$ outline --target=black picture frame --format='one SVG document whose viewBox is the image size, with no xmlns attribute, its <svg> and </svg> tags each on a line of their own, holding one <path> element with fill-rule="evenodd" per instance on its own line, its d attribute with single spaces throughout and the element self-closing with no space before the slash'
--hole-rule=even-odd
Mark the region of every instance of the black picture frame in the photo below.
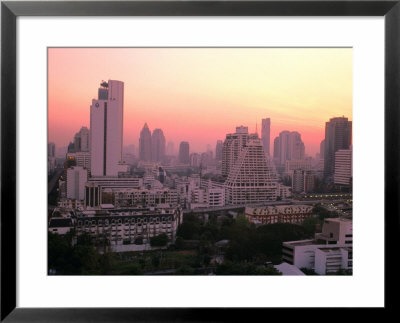
<svg viewBox="0 0 400 323">
<path fill-rule="evenodd" d="M 385 16 L 385 180 L 385 310 L 395 309 L 396 303 L 396 296 L 389 292 L 399 284 L 398 274 L 392 274 L 398 252 L 396 238 L 399 233 L 399 214 L 400 194 L 399 190 L 400 170 L 399 128 L 400 120 L 400 0 L 358 1 L 332 1 L 328 0 L 306 1 L 271 1 L 262 1 L 77 1 L 58 2 L 54 1 L 5 1 L 1 3 L 1 287 L 1 321 L 10 322 L 85 322 L 90 321 L 105 322 L 152 321 L 235 321 L 240 317 L 237 312 L 245 309 L 219 309 L 149 308 L 129 308 L 122 309 L 112 308 L 61 308 L 57 309 L 43 308 L 16 308 L 16 184 L 16 136 L 17 132 L 16 117 L 16 20 L 18 16 Z M 281 318 L 287 315 L 287 309 L 274 309 Z M 342 317 L 337 311 L 327 309 L 333 317 Z M 261 312 L 261 309 L 248 309 L 247 311 Z M 253 315 L 264 315 L 265 311 Z"/>
</svg>

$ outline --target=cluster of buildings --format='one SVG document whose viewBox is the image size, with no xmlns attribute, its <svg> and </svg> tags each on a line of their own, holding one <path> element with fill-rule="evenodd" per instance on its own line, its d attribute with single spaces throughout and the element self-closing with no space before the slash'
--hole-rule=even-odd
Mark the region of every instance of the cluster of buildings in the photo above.
<svg viewBox="0 0 400 323">
<path fill-rule="evenodd" d="M 182 217 L 177 215 L 182 209 L 215 208 L 229 206 L 245 206 L 248 219 L 254 222 L 264 224 L 280 222 L 299 223 L 312 214 L 309 205 L 264 207 L 271 202 L 290 198 L 292 194 L 313 192 L 317 176 L 330 179 L 339 185 L 347 186 L 351 185 L 352 170 L 351 137 L 351 121 L 344 117 L 332 119 L 326 123 L 325 139 L 321 144 L 321 149 L 317 162 L 305 154 L 305 146 L 299 133 L 295 131 L 282 131 L 273 142 L 273 154 L 270 145 L 270 134 L 271 120 L 267 118 L 262 120 L 261 139 L 257 133 L 249 133 L 247 126 L 238 126 L 234 133 L 227 134 L 224 141 L 218 140 L 215 147 L 215 156 L 209 145 L 205 153 L 190 153 L 189 141 L 181 141 L 176 164 L 168 163 L 169 154 L 173 154 L 173 143 L 167 143 L 162 129 L 150 130 L 146 122 L 140 132 L 137 167 L 144 171 L 139 175 L 133 171 L 133 165 L 123 154 L 123 130 L 124 82 L 114 80 L 100 83 L 97 98 L 92 100 L 90 107 L 90 128 L 82 127 L 75 135 L 69 146 L 64 165 L 64 173 L 59 183 L 59 196 L 58 207 L 62 209 L 77 210 L 74 225 L 78 234 L 87 230 L 81 223 L 90 223 L 95 229 L 87 232 L 106 232 L 99 229 L 99 223 L 104 224 L 107 217 L 114 219 L 119 224 L 129 223 L 129 228 L 135 223 L 135 233 L 139 223 L 125 216 L 137 217 L 146 215 L 146 228 L 151 228 L 150 232 L 162 232 L 154 229 L 152 217 L 165 213 L 170 222 L 168 236 L 174 242 L 178 219 Z M 128 236 L 118 234 L 112 236 L 116 245 L 136 245 L 138 241 L 147 244 L 150 236 Z M 55 146 L 50 142 L 48 148 L 49 173 L 55 168 Z M 221 178 L 205 180 L 202 175 L 210 169 Z M 175 171 L 190 168 L 198 169 L 199 173 L 183 175 Z M 290 178 L 289 184 L 281 180 L 286 176 Z"/>
</svg>

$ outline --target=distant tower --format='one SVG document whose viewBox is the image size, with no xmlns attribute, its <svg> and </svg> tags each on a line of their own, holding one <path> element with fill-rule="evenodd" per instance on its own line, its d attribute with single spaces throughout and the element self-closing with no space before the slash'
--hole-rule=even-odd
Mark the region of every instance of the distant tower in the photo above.
<svg viewBox="0 0 400 323">
<path fill-rule="evenodd" d="M 264 118 L 266 119 L 262 119 L 262 125 L 261 134 L 261 138 L 265 153 L 269 156 L 270 154 L 270 118 Z"/>
<path fill-rule="evenodd" d="M 189 155 L 189 143 L 184 141 L 180 143 L 179 152 L 179 162 L 183 164 L 189 164 L 190 160 Z"/>
<path fill-rule="evenodd" d="M 91 172 L 92 176 L 118 176 L 118 164 L 122 159 L 123 129 L 124 86 L 124 82 L 113 80 L 106 82 L 102 82 L 98 94 L 98 99 L 93 99 L 90 108 L 90 142 L 91 164 Z"/>
<path fill-rule="evenodd" d="M 75 152 L 86 152 L 90 151 L 90 132 L 88 128 L 86 127 L 82 127 L 79 132 L 75 134 L 74 139 L 74 146 Z"/>
<path fill-rule="evenodd" d="M 173 156 L 175 152 L 174 151 L 174 143 L 170 141 L 169 143 L 168 141 L 167 148 L 167 152 L 166 152 L 168 156 Z"/>
<path fill-rule="evenodd" d="M 325 131 L 324 168 L 324 173 L 325 177 L 331 178 L 333 176 L 335 168 L 335 154 L 338 150 L 343 149 L 349 149 L 351 145 L 352 135 L 352 122 L 347 120 L 349 118 L 341 117 L 331 118 L 329 122 L 326 122 Z"/>
<path fill-rule="evenodd" d="M 148 127 L 147 123 L 146 122 L 140 133 L 139 144 L 139 159 L 143 161 L 151 161 L 152 159 L 152 138 L 151 133 Z"/>
<path fill-rule="evenodd" d="M 166 146 L 165 137 L 162 130 L 160 129 L 155 129 L 152 134 L 151 142 L 152 148 L 152 160 L 156 162 L 162 161 L 164 159 L 165 155 Z"/>
<path fill-rule="evenodd" d="M 215 157 L 217 161 L 221 161 L 222 159 L 223 146 L 223 142 L 222 140 L 218 140 L 216 145 L 215 156 Z"/>
<path fill-rule="evenodd" d="M 287 160 L 300 160 L 304 159 L 305 153 L 305 147 L 301 137 L 300 133 L 296 132 L 282 131 L 279 135 L 279 139 L 275 139 L 274 144 L 274 158 L 276 154 L 279 165 L 284 165 Z"/>
</svg>

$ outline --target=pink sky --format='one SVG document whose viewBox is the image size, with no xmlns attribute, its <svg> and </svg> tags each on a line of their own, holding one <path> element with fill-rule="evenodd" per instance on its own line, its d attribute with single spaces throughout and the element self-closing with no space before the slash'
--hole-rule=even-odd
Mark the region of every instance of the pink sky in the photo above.
<svg viewBox="0 0 400 323">
<path fill-rule="evenodd" d="M 176 150 L 180 141 L 189 141 L 191 152 L 204 152 L 208 143 L 214 149 L 217 140 L 223 140 L 226 134 L 234 132 L 236 126 L 243 125 L 248 126 L 250 132 L 255 132 L 256 124 L 261 135 L 261 118 L 271 117 L 271 154 L 274 138 L 283 130 L 298 131 L 302 136 L 306 149 L 306 154 L 314 156 L 319 150 L 319 144 L 324 138 L 325 123 L 330 118 L 344 115 L 352 121 L 352 49 L 277 48 L 50 48 L 48 54 L 48 127 L 49 141 L 55 142 L 57 147 L 67 146 L 82 126 L 89 126 L 91 100 L 97 97 L 97 90 L 101 81 L 110 79 L 123 81 L 125 86 L 124 119 L 124 146 L 132 144 L 138 147 L 139 134 L 146 121 L 151 129 L 162 128 L 167 141 L 174 141 Z"/>
</svg>

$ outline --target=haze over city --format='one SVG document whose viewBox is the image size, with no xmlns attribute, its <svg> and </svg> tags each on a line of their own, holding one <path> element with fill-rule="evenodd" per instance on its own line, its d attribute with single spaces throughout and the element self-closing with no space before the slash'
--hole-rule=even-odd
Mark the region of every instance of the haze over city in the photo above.
<svg viewBox="0 0 400 323">
<path fill-rule="evenodd" d="M 167 142 L 174 142 L 176 152 L 180 141 L 189 141 L 191 153 L 205 151 L 208 144 L 214 149 L 217 140 L 224 140 L 227 133 L 235 132 L 235 126 L 244 125 L 249 127 L 249 131 L 261 133 L 261 119 L 268 117 L 271 121 L 271 147 L 275 138 L 283 130 L 299 132 L 305 145 L 305 154 L 313 156 L 320 150 L 320 144 L 325 135 L 325 122 L 331 118 L 344 115 L 352 121 L 352 49 L 308 48 L 298 49 L 276 48 L 50 48 L 48 58 L 48 123 L 49 139 L 59 147 L 66 147 L 82 126 L 90 127 L 89 107 L 92 99 L 97 97 L 97 86 L 102 80 L 115 79 L 124 81 L 123 146 L 138 145 L 140 132 L 146 122 L 151 130 L 162 128 Z"/>
</svg>

